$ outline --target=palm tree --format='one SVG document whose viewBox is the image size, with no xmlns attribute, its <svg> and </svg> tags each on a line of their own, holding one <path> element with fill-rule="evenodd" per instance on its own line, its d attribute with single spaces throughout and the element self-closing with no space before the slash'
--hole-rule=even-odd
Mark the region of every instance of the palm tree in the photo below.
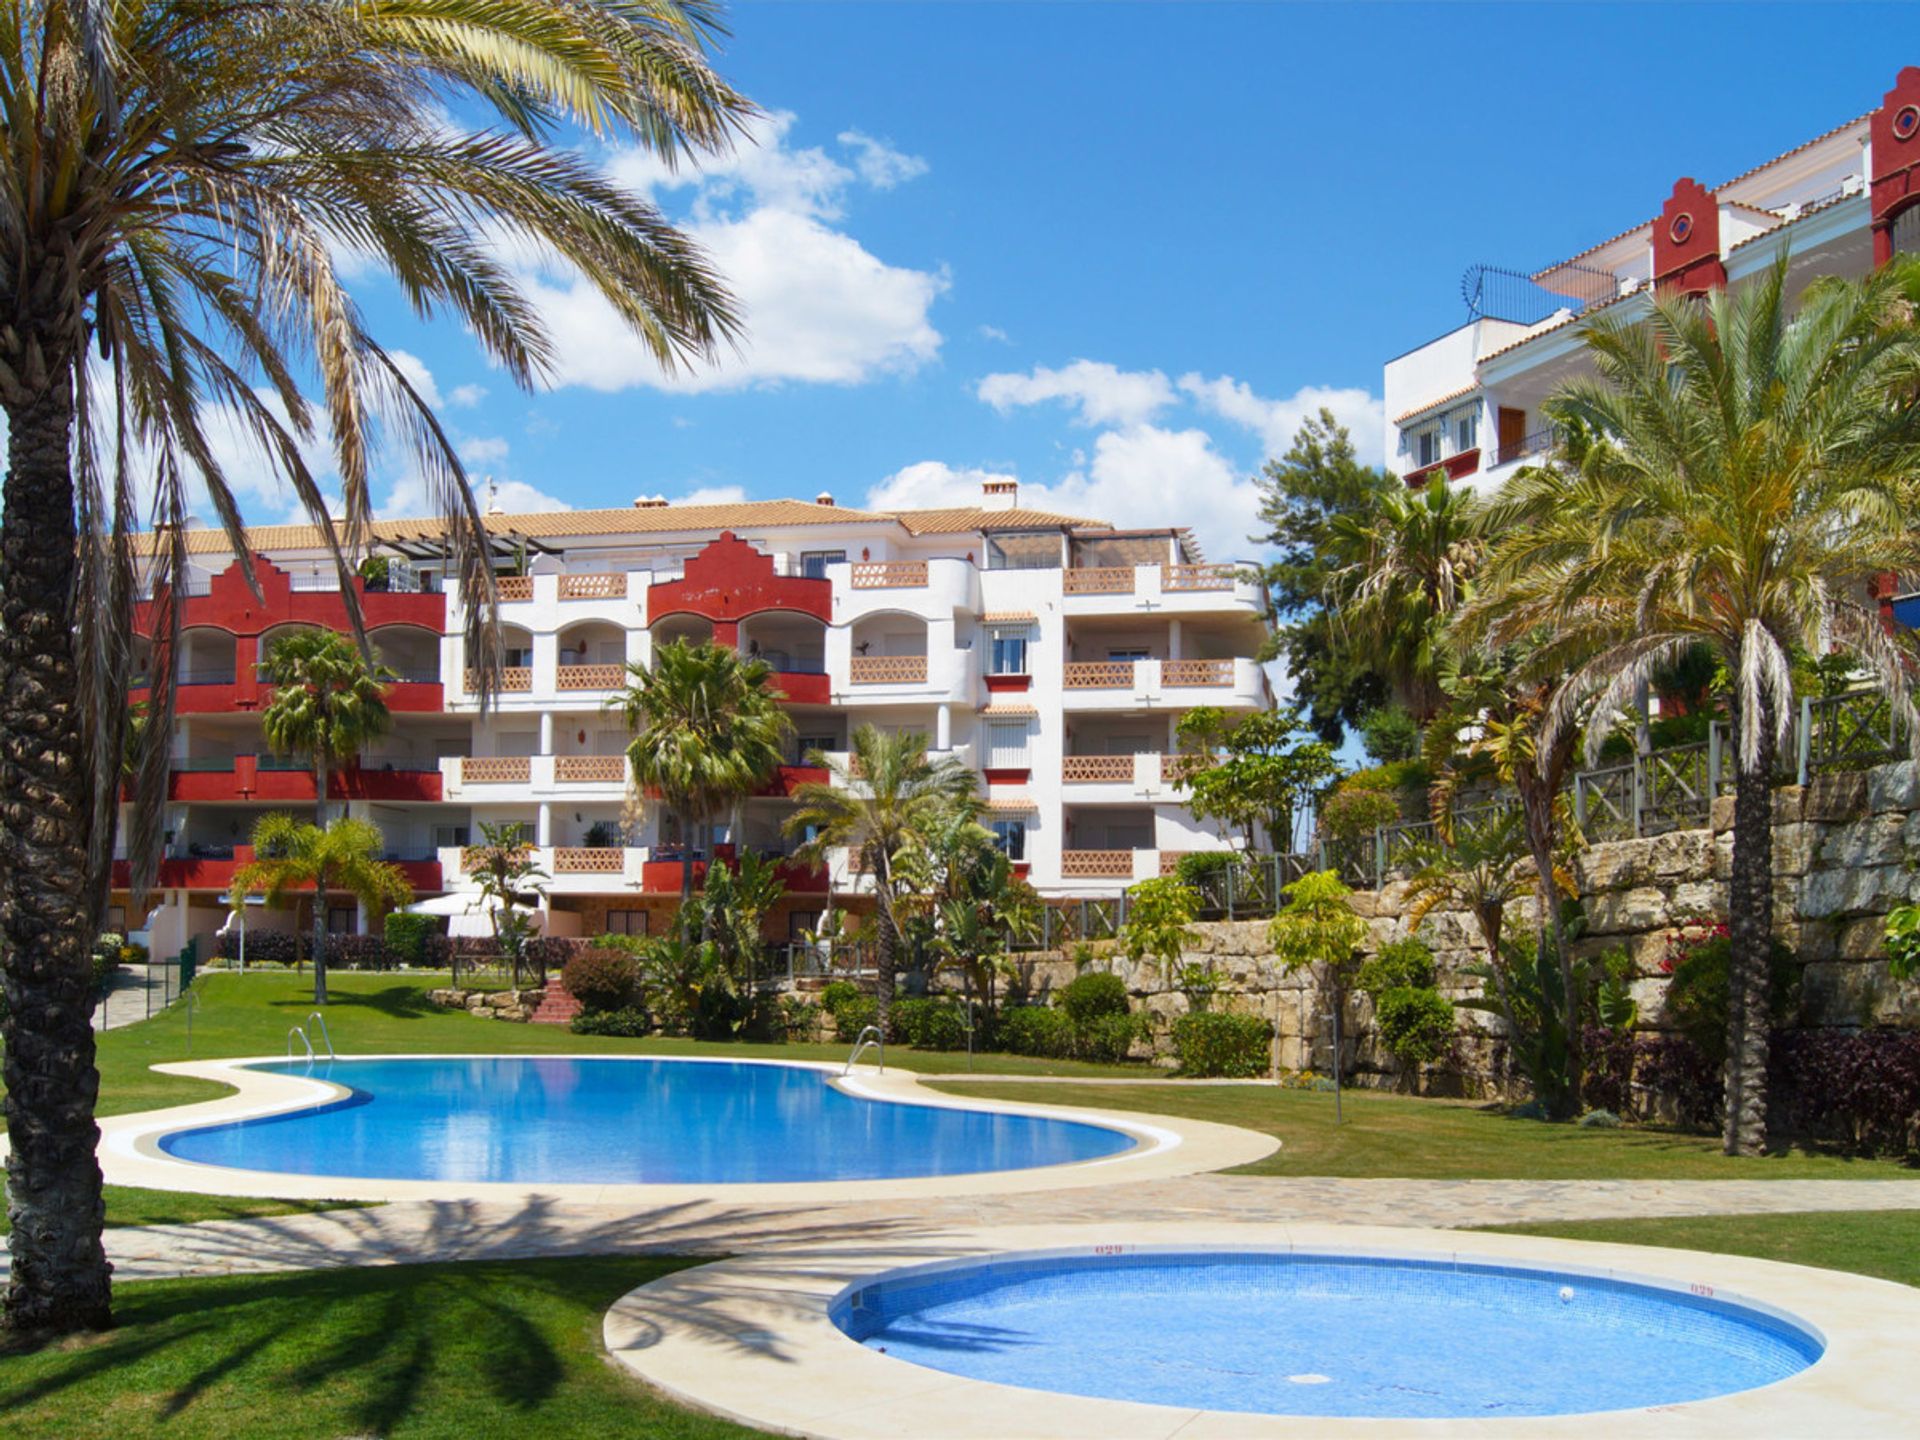
<svg viewBox="0 0 1920 1440">
<path fill-rule="evenodd" d="M 366 744 L 390 730 L 392 721 L 383 695 L 393 672 L 370 662 L 350 637 L 333 631 L 307 630 L 275 639 L 260 667 L 261 675 L 276 688 L 261 716 L 263 737 L 274 752 L 284 755 L 304 754 L 311 759 L 316 784 L 315 827 L 327 828 L 329 774 L 332 763 L 352 761 Z M 316 878 L 319 887 L 313 922 L 314 1000 L 323 1005 L 327 1000 L 325 957 L 327 878 L 324 871 Z"/>
<path fill-rule="evenodd" d="M 908 875 L 901 874 L 900 861 L 907 851 L 926 847 L 959 809 L 977 804 L 975 774 L 951 754 L 934 761 L 927 755 L 925 735 L 908 732 L 884 733 L 864 724 L 851 737 L 851 752 L 845 762 L 815 751 L 807 761 L 830 770 L 829 782 L 806 782 L 795 791 L 798 808 L 786 823 L 787 834 L 807 837 L 799 855 L 823 864 L 832 850 L 848 850 L 854 872 L 873 876 L 876 897 L 878 1024 L 887 1027 L 904 918 L 902 906 Z"/>
<path fill-rule="evenodd" d="M 1487 510 L 1470 489 L 1455 489 L 1437 475 L 1417 490 L 1389 490 L 1366 516 L 1336 515 L 1329 523 L 1330 543 L 1347 561 L 1328 581 L 1328 603 L 1352 643 L 1362 647 L 1391 683 L 1396 701 L 1425 723 L 1442 703 L 1438 674 L 1446 650 L 1448 621 L 1465 602 L 1487 545 Z"/>
<path fill-rule="evenodd" d="M 1772 917 L 1771 789 L 1777 751 L 1794 715 L 1792 656 L 1848 653 L 1885 693 L 1920 748 L 1910 690 L 1912 648 L 1883 627 L 1870 587 L 1877 575 L 1920 572 L 1920 541 L 1911 524 L 1920 478 L 1920 409 L 1910 402 L 1920 377 L 1920 332 L 1911 324 L 1920 271 L 1904 260 L 1858 282 L 1818 281 L 1789 314 L 1786 258 L 1767 275 L 1705 301 L 1663 297 L 1643 324 L 1595 324 L 1584 338 L 1597 378 L 1567 386 L 1547 408 L 1567 433 L 1561 464 L 1519 476 L 1502 510 L 1504 535 L 1488 566 L 1488 584 L 1504 590 L 1495 639 L 1542 633 L 1573 668 L 1547 720 L 1549 737 L 1586 707 L 1590 758 L 1629 700 L 1661 668 L 1706 645 L 1730 675 L 1736 787 L 1729 912 L 1733 951 L 1723 1145 L 1728 1154 L 1758 1154 L 1764 1146 Z"/>
<path fill-rule="evenodd" d="M 510 965 L 513 986 L 519 988 L 524 957 L 535 927 L 530 911 L 544 895 L 548 875 L 538 868 L 533 850 L 521 824 L 514 822 L 495 824 L 482 821 L 482 843 L 467 850 L 462 866 L 477 883 L 487 908 L 495 943 Z"/>
<path fill-rule="evenodd" d="M 333 883 L 355 896 L 372 913 L 377 915 L 410 903 L 414 892 L 399 866 L 383 861 L 384 838 L 377 826 L 365 820 L 341 817 L 322 828 L 278 811 L 258 820 L 251 835 L 255 858 L 237 870 L 231 883 L 232 902 L 237 911 L 246 895 L 261 893 L 269 905 L 280 906 L 292 892 L 312 890 L 311 904 L 318 921 L 320 940 L 313 957 L 316 969 L 324 965 L 326 886 Z"/>
<path fill-rule="evenodd" d="M 233 415 L 318 523 L 344 580 L 366 534 L 377 435 L 407 447 L 450 524 L 450 566 L 470 598 L 468 641 L 485 657 L 499 653 L 483 524 L 453 446 L 404 372 L 373 337 L 337 269 L 343 259 L 385 270 L 422 314 L 450 313 L 517 383 L 532 383 L 556 358 L 545 324 L 496 238 L 531 244 L 576 266 L 666 367 L 706 359 L 739 331 L 733 304 L 702 253 L 649 203 L 549 139 L 568 123 L 632 142 L 670 163 L 726 148 L 752 107 L 711 69 L 717 0 L 126 0 L 114 4 L 0 3 L 0 402 L 9 423 L 0 580 L 0 810 L 36 823 L 7 826 L 0 931 L 6 966 L 5 1076 L 14 1216 L 4 1321 L 17 1334 L 52 1335 L 111 1323 L 92 1104 L 96 1086 L 86 955 L 106 898 L 137 569 L 163 581 L 157 641 L 163 652 L 176 634 L 190 485 L 204 490 L 241 565 L 252 568 L 238 507 L 210 437 L 210 416 Z M 157 685 L 129 840 L 137 890 L 155 876 L 173 697 Z M 338 471 L 339 527 L 301 455 L 322 430 Z M 152 488 L 155 539 L 140 537 L 136 484 Z"/>
<path fill-rule="evenodd" d="M 693 852 L 699 836 L 710 832 L 713 820 L 766 783 L 782 762 L 793 725 L 770 682 L 772 671 L 764 661 L 742 658 L 735 649 L 710 643 L 695 645 L 673 640 L 656 649 L 651 667 L 629 664 L 629 685 L 605 707 L 622 715 L 633 738 L 627 752 L 636 785 L 657 791 L 680 826 L 682 859 L 681 904 L 684 912 L 693 894 Z"/>
</svg>

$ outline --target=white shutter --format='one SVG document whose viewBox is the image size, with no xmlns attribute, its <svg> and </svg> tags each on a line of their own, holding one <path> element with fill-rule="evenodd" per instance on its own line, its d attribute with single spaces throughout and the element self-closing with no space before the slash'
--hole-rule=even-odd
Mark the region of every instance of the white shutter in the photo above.
<svg viewBox="0 0 1920 1440">
<path fill-rule="evenodd" d="M 1024 719 L 1010 721 L 990 721 L 988 727 L 988 755 L 986 769 L 1030 769 L 1028 750 L 1030 722 Z"/>
</svg>

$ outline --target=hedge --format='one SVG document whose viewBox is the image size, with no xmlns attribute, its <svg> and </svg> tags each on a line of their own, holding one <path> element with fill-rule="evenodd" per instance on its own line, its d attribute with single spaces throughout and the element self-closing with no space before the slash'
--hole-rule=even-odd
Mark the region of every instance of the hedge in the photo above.
<svg viewBox="0 0 1920 1440">
<path fill-rule="evenodd" d="M 1192 1077 L 1247 1078 L 1261 1076 L 1269 1067 L 1269 1046 L 1272 1030 L 1271 1023 L 1259 1016 L 1220 1012 L 1194 1012 L 1178 1018 L 1172 1028 L 1172 1038 L 1181 1074 Z"/>
<path fill-rule="evenodd" d="M 636 1038 L 651 1034 L 653 1027 L 652 1019 L 644 1009 L 630 1007 L 615 1010 L 585 1011 L 575 1016 L 569 1025 L 574 1034 Z"/>
<path fill-rule="evenodd" d="M 616 951 L 589 949 L 574 955 L 565 962 L 560 975 L 560 983 L 582 1006 L 586 1012 L 617 1012 L 631 1008 L 638 995 L 640 975 L 639 965 L 634 956 Z"/>
<path fill-rule="evenodd" d="M 395 963 L 422 969 L 427 963 L 429 941 L 440 933 L 440 923 L 437 917 L 394 910 L 385 916 L 383 930 L 387 948 Z"/>
<path fill-rule="evenodd" d="M 1072 1020 L 1062 1011 L 1046 1006 L 1008 1006 L 1001 1010 L 998 1021 L 997 1034 L 999 1046 L 1010 1053 L 1047 1058 L 1065 1058 L 1073 1054 L 1074 1034 Z"/>
<path fill-rule="evenodd" d="M 301 956 L 301 937 L 292 931 L 256 929 L 246 934 L 245 958 L 248 963 L 295 965 Z M 221 933 L 216 937 L 216 954 L 221 958 L 237 961 L 240 957 L 240 934 L 236 926 Z"/>
</svg>

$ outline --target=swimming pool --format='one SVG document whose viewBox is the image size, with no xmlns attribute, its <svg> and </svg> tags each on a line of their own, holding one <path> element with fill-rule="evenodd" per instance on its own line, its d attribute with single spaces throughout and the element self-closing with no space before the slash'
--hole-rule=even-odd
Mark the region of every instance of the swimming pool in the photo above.
<svg viewBox="0 0 1920 1440">
<path fill-rule="evenodd" d="M 1121 1254 L 1027 1254 L 896 1271 L 854 1283 L 831 1303 L 828 1316 L 843 1333 L 886 1356 L 973 1380 L 1104 1399 L 1270 1415 L 1415 1419 L 1529 1417 L 1646 1408 L 1733 1394 L 1792 1377 L 1821 1357 L 1820 1336 L 1781 1312 L 1647 1281 L 1495 1262 L 1259 1250 L 1198 1252 L 1144 1248 Z"/>
<path fill-rule="evenodd" d="M 162 1154 L 196 1164 L 303 1175 L 475 1183 L 618 1184 L 706 1184 L 844 1181 L 961 1175 L 1056 1166 L 1113 1157 L 1136 1148 L 1136 1137 L 1116 1128 L 1071 1120 L 868 1098 L 839 1089 L 826 1069 L 791 1064 L 642 1058 L 524 1057 L 431 1057 L 254 1064 L 247 1069 L 324 1080 L 348 1092 L 332 1101 L 278 1114 L 174 1131 L 157 1141 Z"/>
</svg>

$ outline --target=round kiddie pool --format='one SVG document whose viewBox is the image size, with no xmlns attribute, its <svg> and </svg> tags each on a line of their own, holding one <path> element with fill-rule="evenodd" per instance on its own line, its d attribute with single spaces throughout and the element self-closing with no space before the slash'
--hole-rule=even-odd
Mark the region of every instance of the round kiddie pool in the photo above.
<svg viewBox="0 0 1920 1440">
<path fill-rule="evenodd" d="M 941 1264 L 894 1272 L 844 1290 L 831 1305 L 832 1321 L 850 1337 L 893 1358 L 970 1379 L 1114 1400 L 1280 1415 L 1409 1419 L 1535 1417 L 1674 1405 L 1754 1389 L 1798 1374 L 1819 1359 L 1824 1344 L 1807 1326 L 1771 1309 L 1636 1280 L 1517 1264 L 1291 1251 L 1192 1251 L 1146 1249 L 1118 1255 L 1016 1254 L 983 1263 Z"/>
<path fill-rule="evenodd" d="M 293 1110 L 166 1133 L 157 1142 L 162 1153 L 190 1164 L 279 1173 L 486 1184 L 692 1185 L 893 1180 L 1072 1165 L 1116 1157 L 1141 1145 L 1140 1134 L 1079 1120 L 872 1098 L 841 1087 L 827 1070 L 786 1064 L 668 1059 L 496 1056 L 451 1058 L 375 1058 L 252 1065 L 258 1072 L 314 1076 L 334 1088 L 335 1099 Z"/>
<path fill-rule="evenodd" d="M 1735 1256 L 1520 1235 L 1308 1222 L 1239 1222 L 1213 1219 L 981 1225 L 763 1248 L 654 1280 L 616 1301 L 603 1326 L 609 1353 L 639 1377 L 680 1401 L 768 1430 L 832 1440 L 1005 1440 L 1006 1435 L 1099 1436 L 1104 1440 L 1375 1440 L 1404 1434 L 1430 1440 L 1679 1440 L 1743 1440 L 1754 1435 L 1915 1435 L 1908 1376 L 1885 1363 L 1887 1336 L 1920 1333 L 1920 1290 L 1860 1276 Z"/>
</svg>

